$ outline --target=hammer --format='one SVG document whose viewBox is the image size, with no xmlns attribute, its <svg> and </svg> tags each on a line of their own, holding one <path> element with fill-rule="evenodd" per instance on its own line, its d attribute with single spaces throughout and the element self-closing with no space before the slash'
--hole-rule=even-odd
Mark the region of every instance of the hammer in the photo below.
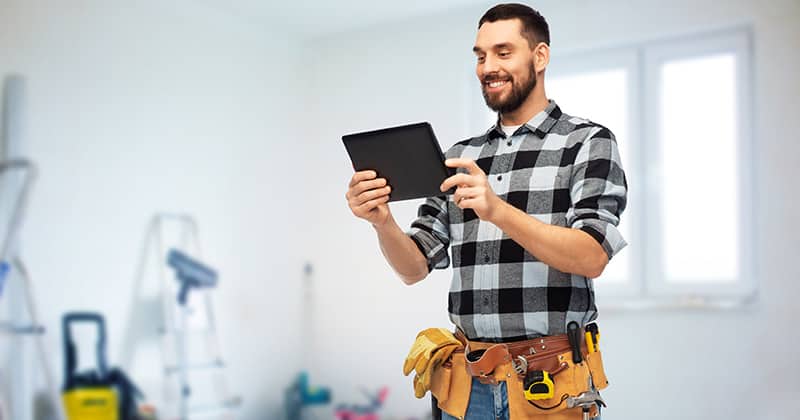
<svg viewBox="0 0 800 420">
<path fill-rule="evenodd" d="M 583 420 L 589 420 L 589 412 L 593 404 L 598 406 L 598 412 L 600 406 L 605 407 L 606 406 L 599 392 L 594 387 L 590 376 L 589 381 L 589 390 L 574 397 L 567 397 L 567 408 L 581 407 L 583 412 Z"/>
</svg>

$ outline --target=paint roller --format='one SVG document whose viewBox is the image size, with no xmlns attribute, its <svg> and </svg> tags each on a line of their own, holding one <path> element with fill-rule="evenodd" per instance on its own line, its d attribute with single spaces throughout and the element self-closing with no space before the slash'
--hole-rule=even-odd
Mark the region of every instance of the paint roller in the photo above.
<svg viewBox="0 0 800 420">
<path fill-rule="evenodd" d="M 195 289 L 216 287 L 217 281 L 217 275 L 216 271 L 182 252 L 176 249 L 171 249 L 168 254 L 167 264 L 175 270 L 177 279 L 180 283 L 180 287 L 177 299 L 181 305 L 185 305 L 190 290 Z"/>
</svg>

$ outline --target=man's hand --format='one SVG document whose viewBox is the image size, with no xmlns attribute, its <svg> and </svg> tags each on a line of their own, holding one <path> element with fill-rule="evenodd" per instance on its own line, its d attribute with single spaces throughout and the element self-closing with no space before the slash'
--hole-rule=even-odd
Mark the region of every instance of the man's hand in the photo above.
<svg viewBox="0 0 800 420">
<path fill-rule="evenodd" d="M 348 190 L 345 196 L 352 212 L 355 216 L 368 221 L 377 227 L 384 225 L 390 218 L 390 212 L 388 203 L 391 187 L 387 185 L 386 179 L 382 178 L 377 178 L 377 172 L 370 170 L 365 171 L 356 172 L 351 179 Z"/>
<path fill-rule="evenodd" d="M 443 192 L 448 190 L 453 187 L 457 187 L 453 199 L 457 206 L 462 209 L 473 209 L 480 219 L 488 221 L 492 219 L 497 209 L 503 202 L 494 192 L 489 185 L 487 176 L 472 159 L 446 159 L 445 165 L 452 168 L 466 168 L 469 174 L 459 173 L 448 178 L 441 184 L 440 188 Z"/>
</svg>

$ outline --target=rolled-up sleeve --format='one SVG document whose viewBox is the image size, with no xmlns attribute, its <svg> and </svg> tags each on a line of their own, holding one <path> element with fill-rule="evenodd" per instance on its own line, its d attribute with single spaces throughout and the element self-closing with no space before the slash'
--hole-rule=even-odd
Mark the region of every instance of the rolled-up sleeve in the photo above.
<svg viewBox="0 0 800 420">
<path fill-rule="evenodd" d="M 418 216 L 412 224 L 408 235 L 416 244 L 427 260 L 428 270 L 448 268 L 450 262 L 448 248 L 450 240 L 449 225 L 446 196 L 429 198 L 418 208 Z"/>
<path fill-rule="evenodd" d="M 573 168 L 570 189 L 572 204 L 566 215 L 568 225 L 586 232 L 602 246 L 610 259 L 628 244 L 617 228 L 621 215 L 627 204 L 627 182 L 621 161 L 616 140 L 610 130 L 602 127 L 585 141 L 579 150 Z"/>
</svg>

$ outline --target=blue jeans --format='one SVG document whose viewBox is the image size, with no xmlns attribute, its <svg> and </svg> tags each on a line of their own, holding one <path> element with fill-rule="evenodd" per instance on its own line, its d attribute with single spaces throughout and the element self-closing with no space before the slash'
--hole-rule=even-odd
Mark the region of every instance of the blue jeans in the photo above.
<svg viewBox="0 0 800 420">
<path fill-rule="evenodd" d="M 465 418 L 467 420 L 486 420 L 490 419 L 505 420 L 509 420 L 508 399 L 506 383 L 502 381 L 496 385 L 487 384 L 483 384 L 473 377 L 470 397 Z M 458 420 L 454 417 L 444 412 L 442 414 L 442 420 Z"/>
</svg>

